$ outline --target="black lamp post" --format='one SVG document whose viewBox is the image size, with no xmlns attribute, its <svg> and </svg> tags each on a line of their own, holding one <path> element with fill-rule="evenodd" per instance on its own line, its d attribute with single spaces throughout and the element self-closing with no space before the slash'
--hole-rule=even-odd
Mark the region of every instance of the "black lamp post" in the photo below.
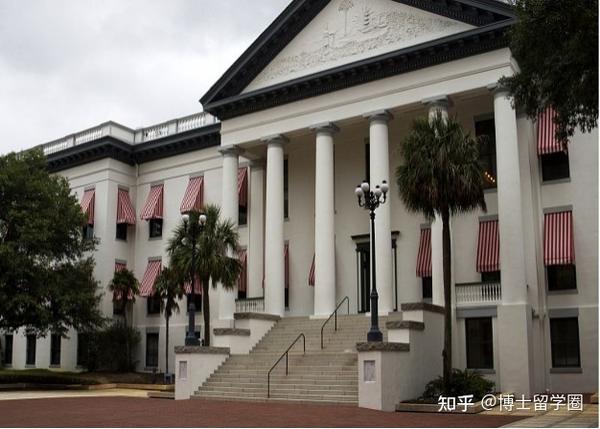
<svg viewBox="0 0 600 429">
<path fill-rule="evenodd" d="M 371 327 L 367 335 L 367 341 L 370 342 L 382 341 L 383 337 L 378 325 L 378 293 L 376 287 L 376 276 L 375 223 L 375 210 L 382 204 L 386 202 L 389 186 L 385 180 L 381 185 L 377 185 L 372 190 L 370 185 L 365 179 L 355 190 L 355 194 L 358 198 L 358 202 L 359 206 L 364 208 L 370 212 L 371 227 L 371 258 L 372 288 L 370 296 L 371 302 Z"/>
<path fill-rule="evenodd" d="M 190 217 L 187 213 L 182 216 L 186 233 L 189 231 L 191 236 L 192 255 L 191 256 L 191 282 L 190 291 L 187 296 L 188 304 L 188 328 L 185 339 L 185 346 L 200 346 L 200 341 L 196 338 L 195 331 L 195 313 L 196 311 L 194 298 L 196 278 L 196 236 L 197 236 L 196 232 L 201 232 L 206 222 L 206 215 L 202 213 L 199 215 L 197 224 L 190 223 Z M 182 244 L 186 245 L 186 238 L 184 237 Z M 200 231 L 195 231 L 197 226 Z"/>
</svg>

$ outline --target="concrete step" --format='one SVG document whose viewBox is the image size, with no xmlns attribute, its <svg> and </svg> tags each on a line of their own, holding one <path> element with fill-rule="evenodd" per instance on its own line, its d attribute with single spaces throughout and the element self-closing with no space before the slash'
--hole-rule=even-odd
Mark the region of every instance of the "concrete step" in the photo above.
<svg viewBox="0 0 600 429">
<path fill-rule="evenodd" d="M 295 381 L 286 382 L 283 380 L 272 380 L 271 384 L 272 388 L 288 388 L 289 386 L 302 389 L 306 388 L 310 388 L 313 390 L 352 390 L 358 389 L 358 383 L 356 382 L 352 384 L 349 383 L 345 384 L 341 383 L 331 384 L 333 383 L 318 384 L 307 381 L 303 382 Z M 241 386 L 239 387 L 258 388 L 266 388 L 267 384 L 266 380 L 263 380 L 259 382 L 236 383 L 230 382 L 215 381 L 205 382 L 202 387 L 224 387 L 222 388 Z"/>
<path fill-rule="evenodd" d="M 285 388 L 271 386 L 271 393 L 279 395 L 316 395 L 339 396 L 356 396 L 358 391 L 358 390 L 347 389 L 329 390 L 318 390 L 307 388 L 296 388 L 292 386 Z M 242 386 L 230 387 L 219 387 L 209 385 L 205 386 L 202 386 L 202 392 L 218 392 L 234 394 L 252 394 L 265 395 L 267 392 L 267 384 L 263 387 L 246 387 Z"/>
<path fill-rule="evenodd" d="M 340 403 L 342 402 L 353 403 L 357 403 L 357 399 L 350 396 L 334 395 L 308 394 L 283 394 L 272 392 L 271 398 L 276 399 L 283 399 L 290 400 L 290 399 L 307 401 L 312 400 L 312 401 Z M 225 398 L 230 398 L 237 396 L 227 392 L 211 392 L 197 391 L 193 396 L 202 397 Z M 251 398 L 264 399 L 266 396 L 266 392 L 254 393 L 244 392 L 243 394 L 237 395 L 239 397 L 251 399 Z"/>
<path fill-rule="evenodd" d="M 203 394 L 199 393 L 191 396 L 192 399 L 201 400 L 206 399 L 210 400 L 211 399 L 222 401 L 228 401 L 259 402 L 287 403 L 308 404 L 313 404 L 354 406 L 358 405 L 358 400 L 347 400 L 343 399 L 333 400 L 318 400 L 313 398 L 309 399 L 304 398 L 300 399 L 284 398 L 278 398 L 274 397 L 268 398 L 266 396 L 262 398 L 256 398 L 244 396 L 230 396 L 226 397 L 220 396 L 212 396 L 208 394 Z"/>
</svg>

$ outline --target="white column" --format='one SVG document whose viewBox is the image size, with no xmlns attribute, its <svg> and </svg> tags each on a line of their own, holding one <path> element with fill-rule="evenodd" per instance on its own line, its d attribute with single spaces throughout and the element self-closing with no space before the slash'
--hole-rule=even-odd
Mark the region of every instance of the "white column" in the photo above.
<svg viewBox="0 0 600 429">
<path fill-rule="evenodd" d="M 440 306 L 444 306 L 444 293 L 443 270 L 443 242 L 442 235 L 443 225 L 440 217 L 437 215 L 431 226 L 431 247 L 432 269 L 432 304 Z M 439 111 L 446 121 L 448 116 L 448 102 L 446 96 L 441 96 L 435 98 L 423 101 L 429 108 L 428 116 L 430 123 Z"/>
<path fill-rule="evenodd" d="M 234 225 L 237 231 L 239 204 L 237 186 L 237 180 L 239 164 L 239 155 L 241 151 L 237 146 L 223 147 L 220 151 L 223 157 L 222 180 L 221 216 L 222 220 L 229 219 Z M 225 289 L 222 284 L 219 287 L 219 303 L 218 318 L 221 320 L 233 320 L 233 315 L 235 312 L 235 300 L 237 296 L 237 289 L 234 288 L 230 290 Z"/>
<path fill-rule="evenodd" d="M 251 162 L 250 170 L 249 209 L 249 234 L 248 257 L 248 286 L 247 297 L 258 297 L 263 296 L 262 282 L 264 277 L 264 203 L 265 167 L 264 160 L 255 161 Z"/>
<path fill-rule="evenodd" d="M 394 310 L 392 273 L 393 267 L 391 243 L 391 202 L 387 201 L 376 210 L 375 223 L 375 243 L 376 259 L 375 268 L 377 289 L 379 296 L 379 313 L 385 315 Z M 369 143 L 370 157 L 370 176 L 369 181 L 372 186 L 380 185 L 384 180 L 390 183 L 389 149 L 388 121 L 393 117 L 388 111 L 379 111 L 370 113 L 364 116 L 369 118 L 369 131 L 370 139 Z"/>
<path fill-rule="evenodd" d="M 315 210 L 315 276 L 314 299 L 314 317 L 327 317 L 334 311 L 336 304 L 335 245 L 334 198 L 334 147 L 333 134 L 339 130 L 333 123 L 324 123 L 310 128 L 316 132 Z"/>
<path fill-rule="evenodd" d="M 285 279 L 284 264 L 284 236 L 283 232 L 284 214 L 284 159 L 283 144 L 287 141 L 285 137 L 278 135 L 263 139 L 267 144 L 266 201 L 265 228 L 265 309 L 266 313 L 283 316 L 285 305 L 284 298 Z"/>
<path fill-rule="evenodd" d="M 531 308 L 528 302 L 523 239 L 523 216 L 516 113 L 511 104 L 508 91 L 497 87 L 494 92 L 494 112 L 496 144 L 498 211 L 500 243 L 501 284 L 502 292 L 502 305 L 498 305 L 498 330 L 500 390 L 530 395 L 533 380 L 531 331 L 532 331 Z"/>
</svg>

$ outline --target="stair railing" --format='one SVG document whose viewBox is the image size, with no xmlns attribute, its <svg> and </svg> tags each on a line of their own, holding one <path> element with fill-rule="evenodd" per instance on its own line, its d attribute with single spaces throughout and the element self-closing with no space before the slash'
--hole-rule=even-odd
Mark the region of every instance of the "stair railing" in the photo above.
<svg viewBox="0 0 600 429">
<path fill-rule="evenodd" d="M 290 350 L 298 341 L 301 337 L 303 340 L 303 354 L 306 355 L 306 339 L 304 333 L 300 333 L 281 356 L 277 360 L 270 369 L 268 373 L 268 391 L 267 397 L 270 398 L 270 381 L 271 373 L 283 358 L 285 357 L 286 366 L 285 372 L 287 377 L 289 370 L 289 359 L 288 355 Z"/>
<path fill-rule="evenodd" d="M 333 316 L 334 320 L 334 330 L 337 331 L 337 313 L 339 309 L 344 302 L 345 300 L 347 303 L 347 312 L 349 315 L 349 300 L 348 296 L 345 296 L 340 302 L 335 309 L 328 318 L 322 325 L 321 327 L 320 340 L 321 349 L 325 348 L 324 347 L 323 341 L 324 335 L 324 329 L 327 324 L 331 319 Z"/>
</svg>

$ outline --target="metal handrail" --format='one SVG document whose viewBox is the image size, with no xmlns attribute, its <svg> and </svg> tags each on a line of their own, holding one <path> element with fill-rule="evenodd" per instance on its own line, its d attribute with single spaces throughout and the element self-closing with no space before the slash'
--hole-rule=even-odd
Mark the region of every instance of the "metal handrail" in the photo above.
<svg viewBox="0 0 600 429">
<path fill-rule="evenodd" d="M 340 302 L 335 309 L 328 318 L 322 325 L 321 328 L 320 339 L 321 349 L 323 349 L 324 348 L 323 343 L 323 338 L 324 328 L 333 316 L 334 318 L 334 331 L 337 331 L 337 312 L 345 300 L 347 303 L 347 312 L 349 315 L 349 300 L 348 296 L 345 296 Z"/>
<path fill-rule="evenodd" d="M 302 336 L 303 340 L 303 354 L 307 353 L 306 352 L 306 339 L 304 333 L 300 333 L 281 356 L 278 359 L 270 369 L 268 372 L 268 392 L 267 397 L 270 398 L 270 377 L 273 370 L 283 358 L 285 355 L 286 361 L 286 375 L 288 375 L 289 369 L 289 361 L 288 354 L 290 350 Z"/>
</svg>

